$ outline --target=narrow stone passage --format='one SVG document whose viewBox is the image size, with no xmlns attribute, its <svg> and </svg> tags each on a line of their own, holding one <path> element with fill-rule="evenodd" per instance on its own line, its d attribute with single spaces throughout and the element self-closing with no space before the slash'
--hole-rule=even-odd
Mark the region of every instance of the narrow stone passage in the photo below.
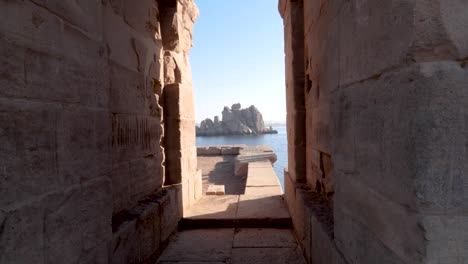
<svg viewBox="0 0 468 264">
<path fill-rule="evenodd" d="M 291 229 L 257 228 L 227 228 L 223 229 L 201 229 L 184 231 L 179 233 L 164 252 L 157 263 L 161 264 L 178 263 L 188 264 L 205 263 L 211 263 L 252 264 L 257 263 L 280 264 L 288 263 L 295 264 L 301 264 L 305 263 L 303 257 L 294 237 Z"/>
<path fill-rule="evenodd" d="M 199 167 L 203 175 L 203 189 L 206 194 L 186 211 L 182 220 L 179 224 L 179 229 L 183 230 L 176 235 L 161 256 L 158 263 L 228 263 L 232 264 L 241 263 L 256 263 L 281 264 L 285 263 L 300 264 L 305 263 L 302 252 L 296 241 L 292 228 L 292 221 L 285 202 L 281 186 L 271 164 L 277 159 L 275 153 L 267 146 L 246 147 L 224 146 L 222 147 L 208 147 L 199 149 L 199 153 L 207 153 L 207 156 L 198 155 Z M 229 194 L 210 195 L 209 186 L 219 186 Z"/>
</svg>

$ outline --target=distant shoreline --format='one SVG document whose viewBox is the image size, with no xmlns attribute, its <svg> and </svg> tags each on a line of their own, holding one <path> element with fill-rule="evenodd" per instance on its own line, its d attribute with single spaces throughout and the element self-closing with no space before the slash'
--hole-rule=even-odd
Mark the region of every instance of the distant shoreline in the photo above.
<svg viewBox="0 0 468 264">
<path fill-rule="evenodd" d="M 271 134 L 278 134 L 278 131 L 276 130 L 273 130 L 269 131 L 265 131 L 261 133 L 242 134 L 240 133 L 226 133 L 208 134 L 196 134 L 196 137 L 208 137 L 227 136 L 257 136 Z"/>
</svg>

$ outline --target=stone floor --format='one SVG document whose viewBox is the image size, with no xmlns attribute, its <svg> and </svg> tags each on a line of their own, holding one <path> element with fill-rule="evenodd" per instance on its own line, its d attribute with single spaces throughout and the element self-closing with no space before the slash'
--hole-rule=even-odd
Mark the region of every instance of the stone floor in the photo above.
<svg viewBox="0 0 468 264">
<path fill-rule="evenodd" d="M 184 212 L 184 216 L 180 224 L 181 230 L 160 257 L 158 263 L 179 263 L 183 264 L 210 263 L 259 263 L 278 264 L 289 263 L 294 264 L 305 263 L 292 232 L 292 226 L 291 219 L 283 198 L 281 186 L 269 160 L 256 161 L 248 163 L 247 175 L 243 177 L 234 175 L 234 168 L 235 156 L 225 155 L 220 156 L 198 157 L 198 164 L 203 176 L 203 190 L 205 194 L 210 185 L 224 186 L 225 195 L 205 195 L 191 207 L 188 212 Z"/>
<path fill-rule="evenodd" d="M 203 189 L 203 193 L 206 193 L 208 186 L 212 184 L 219 185 L 224 185 L 225 189 L 225 194 L 230 195 L 234 195 L 243 194 L 245 191 L 246 177 L 236 177 L 234 174 L 234 161 L 236 156 L 230 155 L 225 155 L 221 156 L 201 156 L 197 158 L 198 167 L 202 172 Z"/>
<path fill-rule="evenodd" d="M 184 264 L 209 263 L 252 264 L 256 263 L 279 264 L 301 264 L 305 263 L 291 230 L 287 229 L 243 228 L 238 229 L 228 228 L 222 229 L 205 229 L 189 230 L 178 233 L 177 235 L 159 259 L 158 263 L 162 264 L 177 263 Z"/>
</svg>

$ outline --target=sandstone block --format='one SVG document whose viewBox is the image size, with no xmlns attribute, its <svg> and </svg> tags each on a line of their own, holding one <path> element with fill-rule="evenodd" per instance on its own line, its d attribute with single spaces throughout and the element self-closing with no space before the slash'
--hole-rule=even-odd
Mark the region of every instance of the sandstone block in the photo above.
<svg viewBox="0 0 468 264">
<path fill-rule="evenodd" d="M 4 54 L 2 58 L 6 78 L 2 78 L 1 83 L 6 88 L 2 90 L 1 94 L 8 96 L 46 100 L 60 101 L 69 103 L 80 104 L 94 107 L 103 105 L 108 99 L 107 89 L 108 85 L 107 81 L 108 75 L 105 65 L 106 61 L 96 52 L 93 58 L 85 57 L 89 54 L 82 54 L 82 59 L 78 60 L 74 58 L 65 57 L 31 49 L 24 48 L 5 39 L 1 39 L 2 47 L 0 53 Z M 86 48 L 98 50 L 99 46 L 97 43 L 83 44 Z M 75 41 L 83 41 L 75 37 Z M 42 78 L 47 75 L 49 78 Z M 67 86 L 67 90 L 62 88 Z"/>
<path fill-rule="evenodd" d="M 139 261 L 145 261 L 149 259 L 155 252 L 159 248 L 160 244 L 161 234 L 161 222 L 160 215 L 159 204 L 153 202 L 149 202 L 145 204 L 144 203 L 139 205 L 143 207 L 136 224 L 136 234 L 138 239 L 139 257 Z"/>
<path fill-rule="evenodd" d="M 224 195 L 222 196 L 205 196 L 201 197 L 199 201 L 190 208 L 187 213 L 184 217 L 190 219 L 196 219 L 200 220 L 207 219 L 235 219 L 238 206 L 239 196 L 237 195 Z"/>
<path fill-rule="evenodd" d="M 125 20 L 132 28 L 136 30 L 144 36 L 154 41 L 157 40 L 161 40 L 161 34 L 160 27 L 158 19 L 159 13 L 159 9 L 157 3 L 153 1 L 149 0 L 143 1 L 136 5 L 131 1 L 123 1 L 123 13 Z"/>
<path fill-rule="evenodd" d="M 311 232 L 311 248 L 310 263 L 325 264 L 330 263 L 331 259 L 333 264 L 335 263 L 334 256 L 339 254 L 335 245 L 333 237 L 328 234 L 328 230 L 324 229 L 323 224 L 318 220 L 316 215 L 312 213 L 310 222 L 311 226 L 310 228 Z"/>
<path fill-rule="evenodd" d="M 0 128 L 0 166 L 3 168 L 0 173 L 2 180 L 2 184 L 0 184 L 0 190 L 2 197 L 0 204 L 0 208 L 10 207 L 19 202 L 32 199 L 45 193 L 50 191 L 68 186 L 73 180 L 67 181 L 59 175 L 57 169 L 58 164 L 56 158 L 57 149 L 56 136 L 59 108 L 52 106 L 46 106 L 40 103 L 28 102 L 30 103 L 16 102 L 3 99 L 0 102 L 0 122 L 5 125 Z"/>
<path fill-rule="evenodd" d="M 334 201 L 335 211 L 338 210 L 347 215 L 346 219 L 341 218 L 335 218 L 335 237 L 344 243 L 351 243 L 350 240 L 355 240 L 357 235 L 355 230 L 342 229 L 341 226 L 347 226 L 341 221 L 348 221 L 347 219 L 351 218 L 360 223 L 367 231 L 372 233 L 378 244 L 382 244 L 400 258 L 408 262 L 419 263 L 422 257 L 421 252 L 424 251 L 425 237 L 424 232 L 420 227 L 419 217 L 416 213 L 401 205 L 387 199 L 361 183 L 355 179 L 350 180 L 350 176 L 335 174 L 337 182 L 337 190 L 334 197 Z"/>
<path fill-rule="evenodd" d="M 297 246 L 294 236 L 291 230 L 287 229 L 279 229 L 257 228 L 243 228 L 236 232 L 234 236 L 233 248 L 247 248 L 252 247 L 259 248 L 257 247 L 274 248 L 296 248 Z"/>
<path fill-rule="evenodd" d="M 465 13 L 457 11 L 466 8 L 466 3 L 451 1 L 451 2 L 435 0 L 429 5 L 419 1 L 413 1 L 401 4 L 397 1 L 366 1 L 362 3 L 348 3 L 343 6 L 340 16 L 341 24 L 341 69 L 349 69 L 341 74 L 341 84 L 347 84 L 381 74 L 384 70 L 404 63 L 408 56 L 419 62 L 439 60 L 453 60 L 466 57 L 467 46 L 463 40 L 467 40 L 467 33 L 460 28 L 467 23 L 468 19 Z M 361 38 L 357 39 L 353 37 L 360 32 L 368 32 Z M 368 49 L 369 45 L 384 47 L 380 49 Z M 362 23 L 360 18 L 365 18 L 367 23 Z M 393 19 L 394 23 L 385 22 Z"/>
<path fill-rule="evenodd" d="M 2 222 L 3 230 L 4 230 L 0 235 L 0 263 L 44 263 L 44 235 L 43 231 L 44 223 L 44 213 L 42 205 L 39 203 L 33 203 L 4 213 L 4 218 Z"/>
<path fill-rule="evenodd" d="M 165 241 L 169 238 L 171 234 L 176 231 L 178 223 L 182 216 L 182 211 L 179 209 L 182 205 L 182 197 L 179 197 L 176 189 L 172 187 L 164 189 L 165 194 L 159 202 L 159 207 L 161 211 L 161 242 Z"/>
<path fill-rule="evenodd" d="M 466 250 L 468 241 L 466 241 L 467 233 L 467 217 L 460 215 L 426 215 L 422 217 L 422 224 L 427 231 L 426 236 L 427 247 L 426 249 L 428 262 L 441 263 L 455 263 L 462 260 L 468 259 Z"/>
<path fill-rule="evenodd" d="M 111 233 L 110 222 L 112 212 L 111 203 L 110 181 L 105 178 L 86 182 L 82 185 L 71 188 L 64 192 L 53 193 L 29 203 L 5 212 L 6 217 L 3 223 L 6 232 L 2 233 L 0 237 L 1 251 L 0 260 L 4 263 L 15 263 L 19 262 L 30 263 L 34 262 L 47 263 L 53 263 L 66 261 L 72 263 L 86 257 L 91 250 L 104 243 L 109 239 Z"/>
<path fill-rule="evenodd" d="M 337 139 L 334 144 L 333 158 L 336 170 L 354 175 L 358 180 L 392 200 L 400 204 L 404 204 L 413 209 L 417 208 L 430 210 L 457 209 L 463 208 L 467 205 L 460 199 L 449 197 L 465 197 L 466 190 L 459 184 L 463 181 L 460 172 L 465 170 L 466 164 L 462 161 L 465 156 L 463 148 L 459 143 L 465 140 L 464 116 L 464 104 L 461 99 L 465 97 L 464 85 L 468 80 L 468 73 L 455 62 L 433 62 L 413 65 L 384 75 L 379 79 L 354 85 L 333 96 L 333 113 L 335 117 L 332 137 Z M 374 102 L 372 109 L 363 110 L 362 107 L 370 102 Z M 449 182 L 447 177 L 453 177 L 457 182 L 456 186 Z M 457 195 L 448 196 L 449 192 Z M 414 114 L 406 115 L 407 111 Z"/>
<path fill-rule="evenodd" d="M 165 116 L 168 118 L 180 118 L 190 120 L 195 120 L 194 111 L 194 99 L 193 95 L 192 86 L 187 84 L 172 84 L 170 85 L 165 85 L 163 94 L 164 98 L 165 106 Z"/>
<path fill-rule="evenodd" d="M 130 263 L 135 263 L 139 262 L 138 245 L 139 235 L 136 231 L 137 220 L 133 220 L 125 223 L 115 233 L 114 231 L 112 241 L 110 244 L 109 251 L 110 259 L 111 263 L 121 264 Z"/>
<path fill-rule="evenodd" d="M 203 189 L 202 182 L 202 170 L 197 170 L 196 174 L 194 176 L 194 199 L 197 200 L 201 198 L 203 194 L 202 187 Z"/>
<path fill-rule="evenodd" d="M 130 173 L 131 174 L 127 175 L 126 184 L 128 185 L 129 195 L 129 199 L 132 204 L 134 204 L 146 196 L 154 192 L 162 187 L 163 178 L 158 168 L 162 164 L 158 164 L 156 158 L 151 156 L 147 156 L 147 157 L 136 160 L 130 161 Z"/>
<path fill-rule="evenodd" d="M 296 197 L 295 204 L 295 210 L 294 208 L 295 215 L 292 220 L 293 220 L 293 225 L 304 255 L 307 259 L 311 259 L 311 241 L 311 219 L 312 217 L 311 212 L 308 208 L 309 197 L 310 195 L 307 191 L 296 187 L 295 193 Z"/>
<path fill-rule="evenodd" d="M 116 14 L 111 6 L 108 5 L 104 7 L 103 14 L 103 29 L 104 31 L 103 38 L 107 46 L 107 50 L 110 60 L 130 70 L 137 72 L 139 67 L 138 54 L 135 50 L 132 40 L 134 37 L 134 33 L 130 27 L 125 22 L 122 16 Z"/>
<path fill-rule="evenodd" d="M 296 218 L 295 208 L 296 198 L 296 188 L 295 183 L 291 178 L 287 169 L 284 169 L 284 187 L 285 191 L 284 198 L 290 214 L 293 219 Z"/>
<path fill-rule="evenodd" d="M 290 218 L 282 196 L 272 196 L 264 197 L 266 196 L 248 195 L 241 195 L 239 201 L 236 219 L 286 219 Z"/>
<path fill-rule="evenodd" d="M 413 39 L 412 27 L 413 23 L 412 3 L 408 3 L 402 4 L 398 1 L 365 1 L 360 4 L 347 2 L 341 9 L 340 18 L 340 69 L 348 69 L 340 74 L 341 79 L 340 84 L 343 85 L 369 78 L 374 75 L 379 74 L 386 69 L 400 64 L 405 60 L 407 53 Z M 356 39 L 356 35 L 362 32 L 367 32 L 361 37 Z M 369 49 L 370 46 L 378 46 L 383 48 L 375 49 Z M 365 19 L 367 23 L 362 23 L 360 19 Z M 386 23 L 391 20 L 394 23 Z"/>
<path fill-rule="evenodd" d="M 299 264 L 303 264 L 304 262 L 303 256 L 297 248 L 244 248 L 240 249 L 233 249 L 232 262 L 230 263 L 237 264 L 245 264 L 266 263 L 277 264 L 284 263 Z"/>
<path fill-rule="evenodd" d="M 248 173 L 248 169 L 251 163 L 262 163 L 266 164 L 270 163 L 270 168 L 274 162 L 276 162 L 277 158 L 276 154 L 274 152 L 268 153 L 267 152 L 261 153 L 257 153 L 253 152 L 251 153 L 246 153 L 242 155 L 237 156 L 235 160 L 235 169 L 234 173 L 236 176 L 240 176 L 247 175 Z"/>
<path fill-rule="evenodd" d="M 276 185 L 278 186 L 261 186 L 251 187 L 247 186 L 244 193 L 245 195 L 264 196 L 273 196 L 282 195 L 283 193 L 282 189 L 280 185 Z"/>
<path fill-rule="evenodd" d="M 148 114 L 149 110 L 146 103 L 146 88 L 144 75 L 140 73 L 127 69 L 114 63 L 111 63 L 110 72 L 110 108 L 112 112 L 130 114 Z"/>
<path fill-rule="evenodd" d="M 77 213 L 80 213 L 83 220 L 80 221 L 82 226 L 82 236 L 84 237 L 83 246 L 83 251 L 88 251 L 105 242 L 111 237 L 112 227 L 111 218 L 112 220 L 112 208 L 111 183 L 110 179 L 106 177 L 103 177 L 98 179 L 92 180 L 86 183 L 82 184 L 81 188 L 80 209 Z"/>
<path fill-rule="evenodd" d="M 32 1 L 43 7 L 50 12 L 54 14 L 60 13 L 61 17 L 65 19 L 69 23 L 74 26 L 79 27 L 94 38 L 98 39 L 101 37 L 102 31 L 101 21 L 102 17 L 102 4 L 97 3 L 93 0 L 88 0 L 80 2 L 52 1 L 34 0 Z"/>
<path fill-rule="evenodd" d="M 0 27 L 1 30 L 10 41 L 32 50 L 55 57 L 71 58 L 76 62 L 82 62 L 99 57 L 103 57 L 104 51 L 101 41 L 100 32 L 101 28 L 100 23 L 95 23 L 95 20 L 101 20 L 101 15 L 93 16 L 97 13 L 100 13 L 100 4 L 77 3 L 71 4 L 58 1 L 47 1 L 48 5 L 57 9 L 64 7 L 64 16 L 69 11 L 76 13 L 76 19 L 83 19 L 79 23 L 75 24 L 69 20 L 66 22 L 51 11 L 36 4 L 32 1 L 22 2 L 15 2 L 2 3 L 2 17 L 4 21 Z M 71 7 L 75 5 L 76 8 Z"/>
<path fill-rule="evenodd" d="M 195 146 L 195 122 L 193 119 L 189 119 L 175 118 L 170 117 L 165 119 L 165 123 L 167 131 L 171 131 L 171 135 L 166 135 L 166 148 L 173 150 L 186 150 L 191 148 Z"/>
<path fill-rule="evenodd" d="M 276 186 L 280 186 L 279 180 L 271 166 L 266 168 L 256 168 L 251 166 L 252 163 L 249 163 L 248 169 L 246 186 L 249 187 L 257 187 Z"/>
<path fill-rule="evenodd" d="M 57 151 L 58 169 L 63 178 L 69 183 L 75 183 L 107 174 L 111 171 L 110 163 L 111 159 L 109 145 L 111 141 L 111 135 L 108 133 L 111 129 L 111 121 L 106 111 L 103 112 L 80 107 L 70 107 L 62 110 L 60 118 L 58 122 L 57 140 L 58 142 Z"/>
<path fill-rule="evenodd" d="M 130 170 L 130 166 L 129 162 L 125 162 L 120 164 L 114 165 L 111 175 L 112 184 L 113 202 L 113 214 L 121 212 L 121 211 L 132 207 L 132 202 L 130 195 L 130 187 L 127 181 L 131 175 Z"/>
<path fill-rule="evenodd" d="M 198 147 L 197 150 L 197 155 L 206 156 L 221 155 L 221 148 L 214 146 L 211 146 L 207 147 Z"/>
<path fill-rule="evenodd" d="M 140 158 L 147 156 L 155 156 L 156 158 L 160 158 L 160 136 L 162 132 L 159 119 L 154 117 L 119 114 L 112 114 L 112 141 L 112 159 L 114 163 L 118 163 Z"/>
<path fill-rule="evenodd" d="M 231 254 L 231 249 L 233 241 L 234 231 L 233 229 L 205 229 L 201 230 L 190 230 L 179 233 L 173 242 L 168 247 L 160 258 L 159 261 L 172 261 L 176 262 L 191 261 L 215 262 L 219 261 L 223 262 L 230 258 Z"/>
<path fill-rule="evenodd" d="M 376 263 L 389 264 L 404 263 L 404 260 L 400 259 L 397 255 L 385 246 L 379 239 L 374 236 L 374 234 L 358 221 L 348 215 L 343 213 L 338 209 L 334 209 L 335 227 L 335 239 L 337 246 L 343 254 L 347 263 L 354 261 L 357 263 Z M 344 237 L 353 237 L 352 241 L 348 241 L 347 239 L 343 240 Z"/>
<path fill-rule="evenodd" d="M 224 147 L 222 147 L 221 150 L 221 155 L 239 155 L 240 149 L 240 147 L 228 146 Z"/>
<path fill-rule="evenodd" d="M 223 195 L 225 194 L 224 185 L 209 185 L 207 191 L 206 190 L 206 195 Z"/>
</svg>

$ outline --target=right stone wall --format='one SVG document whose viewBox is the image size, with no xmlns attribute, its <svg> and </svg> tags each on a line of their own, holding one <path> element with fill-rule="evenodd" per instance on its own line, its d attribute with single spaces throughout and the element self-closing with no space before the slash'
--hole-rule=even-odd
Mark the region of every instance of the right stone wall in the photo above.
<svg viewBox="0 0 468 264">
<path fill-rule="evenodd" d="M 468 2 L 452 0 L 364 0 L 360 1 L 328 0 L 280 0 L 279 8 L 285 22 L 286 75 L 288 102 L 289 171 L 285 174 L 286 196 L 297 233 L 310 262 L 319 263 L 341 262 L 356 263 L 467 263 L 468 259 L 468 187 L 466 142 L 468 129 L 465 125 L 467 119 L 468 49 Z M 329 216 L 324 218 L 316 211 L 317 206 L 325 208 Z M 314 206 L 316 194 L 324 200 Z M 314 242 L 326 246 L 321 250 L 313 246 Z M 320 258 L 328 249 L 331 253 Z M 320 236 L 321 231 L 328 235 Z"/>
</svg>

